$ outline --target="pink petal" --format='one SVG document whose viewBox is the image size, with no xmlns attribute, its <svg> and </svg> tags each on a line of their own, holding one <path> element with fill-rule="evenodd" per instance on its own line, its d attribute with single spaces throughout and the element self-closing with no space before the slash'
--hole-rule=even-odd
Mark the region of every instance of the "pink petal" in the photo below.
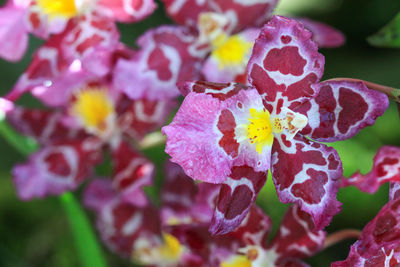
<svg viewBox="0 0 400 267">
<path fill-rule="evenodd" d="M 390 183 L 389 194 L 389 200 L 393 200 L 399 198 L 400 194 L 400 183 L 396 182 L 392 182 Z"/>
<path fill-rule="evenodd" d="M 144 98 L 152 100 L 166 99 L 178 96 L 179 93 L 176 87 L 176 82 L 197 79 L 200 77 L 200 63 L 205 55 L 194 48 L 196 38 L 186 27 L 172 26 L 162 26 L 155 29 L 150 30 L 140 37 L 138 43 L 140 49 L 130 60 L 119 60 L 114 71 L 114 87 L 126 94 L 133 99 L 139 99 Z"/>
<path fill-rule="evenodd" d="M 154 165 L 149 160 L 142 156 L 137 152 L 133 150 L 133 148 L 129 143 L 122 141 L 116 148 L 112 150 L 113 168 L 113 185 L 115 189 L 121 193 L 123 200 L 137 206 L 143 206 L 147 204 L 147 199 L 142 187 L 153 184 Z"/>
<path fill-rule="evenodd" d="M 101 0 L 96 3 L 96 8 L 98 12 L 106 16 L 115 21 L 123 22 L 128 23 L 134 22 L 142 20 L 151 14 L 155 9 L 157 7 L 154 0 Z"/>
<path fill-rule="evenodd" d="M 218 83 L 203 81 L 196 81 L 192 82 L 188 82 L 180 83 L 178 87 L 182 95 L 187 96 L 191 92 L 208 94 L 222 101 L 227 99 L 237 94 L 241 90 L 246 90 L 252 88 L 242 84 L 234 83 Z"/>
<path fill-rule="evenodd" d="M 122 131 L 131 138 L 139 141 L 148 133 L 160 128 L 160 126 L 165 125 L 166 120 L 177 104 L 171 100 L 160 100 L 152 101 L 143 99 L 135 100 L 131 100 L 124 96 L 118 103 L 117 107 L 118 109 L 118 116 L 120 128 L 124 130 Z"/>
<path fill-rule="evenodd" d="M 101 160 L 101 155 L 97 149 L 93 150 L 88 150 L 92 141 L 88 140 L 79 140 L 72 142 L 59 142 L 55 144 L 46 146 L 37 152 L 31 155 L 27 163 L 16 165 L 13 170 L 14 182 L 19 197 L 24 200 L 29 200 L 36 197 L 42 198 L 48 195 L 58 195 L 69 190 L 75 190 L 91 173 L 95 164 L 98 164 Z"/>
<path fill-rule="evenodd" d="M 229 237 L 241 240 L 244 246 L 251 245 L 265 247 L 267 243 L 269 233 L 272 227 L 272 223 L 270 218 L 266 215 L 262 209 L 255 205 L 252 205 L 247 215 L 238 228 L 234 231 L 228 234 Z"/>
<path fill-rule="evenodd" d="M 103 241 L 109 249 L 125 257 L 131 257 L 135 247 L 138 242 L 148 241 L 151 248 L 161 244 L 161 227 L 159 222 L 157 210 L 152 206 L 148 206 L 141 208 L 136 207 L 130 203 L 122 201 L 119 197 L 114 196 L 114 198 L 110 199 L 98 210 L 96 210 L 96 221 L 97 227 Z M 85 196 L 86 199 L 91 198 L 87 194 L 96 193 L 100 193 L 101 192 L 87 191 Z"/>
<path fill-rule="evenodd" d="M 336 194 L 340 186 L 340 181 L 343 171 L 341 162 L 337 153 L 334 149 L 307 139 L 297 134 L 293 140 L 287 141 L 284 135 L 282 135 L 275 139 L 272 150 L 272 175 L 279 198 L 284 203 L 297 203 L 301 209 L 311 215 L 317 229 L 321 229 L 329 224 L 333 216 L 340 211 L 340 204 L 336 199 Z"/>
<path fill-rule="evenodd" d="M 179 165 L 168 162 L 166 165 L 166 172 L 167 176 L 162 189 L 161 198 L 163 203 L 161 213 L 162 220 L 164 225 L 168 225 L 172 222 L 173 225 L 177 224 L 196 223 L 208 223 L 211 221 L 215 200 L 217 198 L 219 190 L 219 186 L 214 184 L 202 183 L 196 185 L 192 179 L 184 174 L 183 170 L 179 166 Z M 178 220 L 177 223 L 173 221 Z"/>
<path fill-rule="evenodd" d="M 318 53 L 318 47 L 311 39 L 311 33 L 305 29 L 302 25 L 294 20 L 278 16 L 274 16 L 266 26 L 262 29 L 261 33 L 256 41 L 247 69 L 249 82 L 264 96 L 267 102 L 275 103 L 279 100 L 284 101 L 284 106 L 289 106 L 291 102 L 303 102 L 313 97 L 318 93 L 318 89 L 314 85 L 322 78 L 324 63 L 324 57 Z M 272 104 L 271 109 L 276 108 L 276 104 Z"/>
<path fill-rule="evenodd" d="M 265 183 L 267 178 L 267 172 L 257 172 L 252 168 L 248 166 L 236 166 L 232 168 L 231 173 L 222 185 L 213 218 L 209 230 L 212 235 L 220 235 L 228 233 L 232 231 L 240 225 L 254 203 L 258 194 Z"/>
<path fill-rule="evenodd" d="M 248 27 L 260 26 L 266 22 L 270 16 L 277 3 L 277 0 L 246 1 L 222 0 L 211 1 L 179 0 L 162 0 L 165 4 L 168 13 L 176 23 L 196 28 L 199 15 L 204 12 L 212 12 L 224 14 L 231 20 L 231 24 L 229 27 L 231 32 L 237 32 Z"/>
<path fill-rule="evenodd" d="M 111 47 L 118 48 L 118 43 L 119 35 L 115 24 L 96 16 L 91 16 L 87 17 L 83 16 L 81 20 L 72 20 L 61 34 L 54 35 L 41 47 L 37 50 L 31 63 L 26 70 L 21 76 L 12 90 L 7 96 L 8 99 L 14 100 L 20 97 L 24 93 L 30 91 L 37 97 L 47 104 L 55 106 L 64 104 L 68 97 L 72 89 L 82 86 L 87 81 L 98 77 L 96 71 L 93 72 L 82 69 L 82 61 L 91 58 L 90 53 L 96 53 L 96 49 L 101 49 L 105 47 Z"/>
<path fill-rule="evenodd" d="M 308 19 L 309 18 L 296 18 L 296 20 L 302 23 L 306 29 L 310 30 L 313 34 L 312 39 L 317 43 L 319 47 L 324 48 L 330 48 L 339 47 L 343 45 L 346 41 L 346 37 L 338 30 L 326 24 Z"/>
<path fill-rule="evenodd" d="M 295 108 L 294 111 L 300 112 L 308 117 L 309 121 L 308 125 L 301 131 L 302 134 L 310 136 L 314 140 L 325 142 L 332 142 L 347 139 L 353 136 L 366 126 L 374 124 L 376 119 L 383 114 L 389 104 L 387 96 L 385 94 L 369 89 L 362 82 L 332 81 L 327 81 L 319 84 L 320 89 L 318 95 L 313 99 Z"/>
<path fill-rule="evenodd" d="M 319 230 L 315 230 L 313 220 L 311 216 L 308 213 L 301 211 L 300 207 L 296 205 L 291 205 L 287 211 L 280 226 L 278 233 L 269 246 L 268 249 L 272 250 L 279 255 L 278 262 L 281 262 L 291 258 L 299 259 L 312 256 L 322 250 L 325 240 L 326 232 Z"/>
<path fill-rule="evenodd" d="M 10 61 L 17 61 L 21 59 L 25 53 L 28 45 L 28 33 L 24 22 L 24 18 L 26 10 L 22 8 L 17 7 L 12 4 L 9 4 L 4 7 L 0 8 L 0 58 Z"/>
<path fill-rule="evenodd" d="M 192 178 L 212 183 L 219 183 L 223 182 L 230 172 L 233 163 L 229 156 L 218 144 L 221 135 L 216 127 L 218 120 L 218 115 L 222 108 L 221 102 L 211 96 L 203 94 L 190 93 L 185 99 L 173 120 L 171 124 L 162 128 L 162 132 L 167 136 L 166 151 L 171 157 L 171 161 L 177 163 L 182 167 L 186 174 Z"/>
<path fill-rule="evenodd" d="M 230 27 L 232 30 L 232 32 L 237 32 L 246 28 L 251 27 L 256 27 L 261 26 L 267 22 L 271 15 L 273 10 L 276 6 L 278 1 L 276 0 L 247 1 L 225 0 L 216 0 L 215 4 L 214 12 L 219 12 L 224 14 L 228 14 L 234 18 L 230 18 L 234 23 Z"/>
<path fill-rule="evenodd" d="M 374 158 L 373 168 L 367 175 L 363 175 L 359 173 L 353 174 L 349 179 L 343 178 L 342 182 L 342 186 L 344 187 L 353 185 L 360 189 L 361 191 L 369 193 L 373 193 L 377 191 L 381 185 L 387 182 L 400 182 L 400 148 L 391 146 L 382 146 L 379 150 Z"/>
<path fill-rule="evenodd" d="M 86 187 L 83 196 L 83 200 L 84 206 L 97 212 L 101 212 L 103 208 L 111 202 L 115 198 L 116 194 L 115 190 L 112 186 L 112 181 L 109 179 L 96 179 L 92 181 Z"/>
<path fill-rule="evenodd" d="M 348 258 L 344 261 L 339 262 L 335 262 L 331 265 L 334 267 L 361 266 L 398 266 L 400 263 L 400 248 L 400 199 L 397 199 L 390 201 L 382 208 L 374 219 L 366 225 L 359 240 L 352 245 Z"/>
<path fill-rule="evenodd" d="M 7 113 L 6 119 L 18 132 L 26 136 L 32 137 L 41 144 L 45 144 L 57 140 L 65 140 L 80 136 L 84 136 L 82 132 L 75 131 L 65 126 L 62 122 L 64 115 L 60 112 L 54 112 L 36 109 L 37 110 L 29 109 L 25 109 L 20 107 L 16 107 Z"/>
</svg>

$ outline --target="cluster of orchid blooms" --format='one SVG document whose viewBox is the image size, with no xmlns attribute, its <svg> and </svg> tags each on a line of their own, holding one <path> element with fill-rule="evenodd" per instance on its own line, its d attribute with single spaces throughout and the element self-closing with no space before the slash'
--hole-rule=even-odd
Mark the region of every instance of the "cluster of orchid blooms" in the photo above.
<svg viewBox="0 0 400 267">
<path fill-rule="evenodd" d="M 78 188 L 85 180 L 91 179 L 84 192 L 83 204 L 95 212 L 100 236 L 110 249 L 143 265 L 160 266 L 258 267 L 273 266 L 309 266 L 301 260 L 323 250 L 326 237 L 325 228 L 341 207 L 335 196 L 341 187 L 352 185 L 372 194 L 382 183 L 390 182 L 390 200 L 364 229 L 358 241 L 352 246 L 347 259 L 331 266 L 398 266 L 400 261 L 400 186 L 395 182 L 400 180 L 400 148 L 385 146 L 377 153 L 372 171 L 368 175 L 355 174 L 350 179 L 343 178 L 342 163 L 336 151 L 323 143 L 348 139 L 370 124 L 388 108 L 388 97 L 383 93 L 369 89 L 364 83 L 342 79 L 320 82 L 324 69 L 324 56 L 318 52 L 318 47 L 335 47 L 343 44 L 344 36 L 332 27 L 304 18 L 288 18 L 271 15 L 278 0 L 163 0 L 166 10 L 177 25 L 165 25 L 149 30 L 138 39 L 136 49 L 121 44 L 116 22 L 129 23 L 143 20 L 157 8 L 153 0 L 10 0 L 0 10 L 0 58 L 11 61 L 19 60 L 25 54 L 29 32 L 45 40 L 11 91 L 0 100 L 0 106 L 7 122 L 23 135 L 34 138 L 41 147 L 27 161 L 14 167 L 12 173 L 18 196 L 24 200 L 58 194 Z M 154 205 L 142 189 L 153 184 L 154 164 L 140 153 L 141 142 L 147 134 L 160 128 L 178 105 L 180 94 L 185 98 L 171 123 L 161 129 L 166 138 L 166 151 L 171 157 L 163 173 L 165 177 L 160 197 L 161 205 Z M 266 182 L 268 170 L 272 176 L 280 202 L 291 203 L 275 237 L 267 243 L 271 220 L 255 203 L 258 194 Z M 24 93 L 29 93 L 46 105 L 46 109 L 27 109 L 14 103 Z M 110 158 L 112 162 L 111 178 L 94 176 L 95 167 Z"/>
</svg>

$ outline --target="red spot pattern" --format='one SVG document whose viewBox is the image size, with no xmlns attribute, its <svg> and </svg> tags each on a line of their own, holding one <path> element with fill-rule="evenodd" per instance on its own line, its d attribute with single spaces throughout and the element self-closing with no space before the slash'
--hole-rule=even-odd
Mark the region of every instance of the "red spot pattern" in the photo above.
<svg viewBox="0 0 400 267">
<path fill-rule="evenodd" d="M 316 171 L 312 169 L 308 169 L 306 172 L 309 176 L 311 178 L 302 183 L 293 185 L 291 190 L 294 196 L 298 197 L 302 199 L 309 204 L 318 204 L 325 195 L 324 185 L 328 182 L 328 177 L 326 173 L 321 171 Z"/>
<path fill-rule="evenodd" d="M 292 41 L 292 37 L 288 35 L 282 35 L 281 38 L 281 42 L 285 44 L 287 44 L 291 42 Z"/>
<path fill-rule="evenodd" d="M 292 46 L 286 46 L 280 49 L 276 48 L 271 49 L 264 59 L 263 63 L 266 70 L 271 71 L 278 71 L 285 75 L 290 74 L 296 76 L 301 76 L 304 72 L 304 68 L 307 62 L 304 58 L 300 56 L 298 47 Z"/>
<path fill-rule="evenodd" d="M 315 102 L 319 105 L 320 123 L 319 127 L 314 130 L 313 135 L 319 136 L 323 138 L 327 138 L 335 135 L 334 127 L 336 120 L 335 111 L 337 104 L 333 94 L 332 88 L 328 85 L 321 88 L 319 93 L 315 99 Z"/>
<path fill-rule="evenodd" d="M 226 109 L 221 111 L 221 113 L 219 117 L 217 126 L 223 135 L 219 142 L 219 144 L 224 150 L 227 154 L 233 158 L 236 158 L 238 155 L 239 144 L 235 139 L 235 132 L 236 122 L 234 117 L 231 111 L 230 111 Z"/>
<path fill-rule="evenodd" d="M 365 114 L 368 110 L 368 105 L 365 101 L 361 95 L 347 88 L 341 87 L 339 90 L 339 103 L 343 110 L 339 113 L 338 122 L 338 128 L 341 133 L 346 133 L 352 125 L 357 123 L 362 120 Z"/>
<path fill-rule="evenodd" d="M 391 158 L 387 157 L 389 158 L 384 158 L 383 161 L 379 162 L 380 163 L 376 166 L 377 170 L 377 174 L 379 177 L 383 177 L 387 175 L 388 173 L 385 169 L 386 166 L 389 165 L 394 165 L 399 163 L 399 159 L 397 158 Z"/>
<path fill-rule="evenodd" d="M 160 80 L 162 80 L 167 81 L 172 78 L 172 74 L 169 68 L 164 67 L 169 66 L 170 62 L 170 60 L 166 57 L 164 53 L 160 48 L 156 47 L 150 54 L 148 59 L 148 63 L 149 69 L 157 71 L 157 75 Z"/>
<path fill-rule="evenodd" d="M 51 153 L 46 156 L 44 160 L 46 162 L 48 170 L 53 173 L 59 176 L 64 176 L 62 177 L 67 178 L 71 173 L 71 168 L 65 158 L 65 155 L 59 152 L 54 152 L 56 153 Z"/>
</svg>

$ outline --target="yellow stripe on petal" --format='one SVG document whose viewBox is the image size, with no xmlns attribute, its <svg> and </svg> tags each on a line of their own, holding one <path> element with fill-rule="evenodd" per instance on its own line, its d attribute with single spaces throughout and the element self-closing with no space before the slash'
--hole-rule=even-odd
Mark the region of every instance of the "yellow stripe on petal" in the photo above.
<svg viewBox="0 0 400 267">
<path fill-rule="evenodd" d="M 236 256 L 235 256 L 228 261 L 222 262 L 220 265 L 220 267 L 251 267 L 252 265 L 251 261 L 245 256 L 243 255 L 238 255 Z"/>
<path fill-rule="evenodd" d="M 90 88 L 79 91 L 76 95 L 76 99 L 72 107 L 72 114 L 78 118 L 82 123 L 85 128 L 90 129 L 95 129 L 101 132 L 107 129 L 107 123 L 109 118 L 114 115 L 114 106 L 112 101 L 110 98 L 106 89 L 98 88 Z"/>
<path fill-rule="evenodd" d="M 248 59 L 248 54 L 250 53 L 253 43 L 246 40 L 242 37 L 238 35 L 234 35 L 228 38 L 224 35 L 221 35 L 220 38 L 216 38 L 213 44 L 215 48 L 213 52 L 212 51 L 212 56 L 218 61 L 218 65 L 220 69 L 233 66 L 233 67 L 238 66 L 246 66 Z"/>
<path fill-rule="evenodd" d="M 247 126 L 247 137 L 251 143 L 256 145 L 256 151 L 261 154 L 263 147 L 267 145 L 272 147 L 273 140 L 274 138 L 270 118 L 270 113 L 264 109 L 260 111 L 253 108 L 249 110 L 250 117 L 248 118 L 249 122 Z"/>
<path fill-rule="evenodd" d="M 78 14 L 78 10 L 74 0 L 37 0 L 37 2 L 38 6 L 42 9 L 43 13 L 47 14 L 50 18 L 59 17 L 71 18 L 77 15 Z"/>
<path fill-rule="evenodd" d="M 172 235 L 171 234 L 163 233 L 164 243 L 164 245 L 159 248 L 160 258 L 161 259 L 170 262 L 179 261 L 180 257 L 181 257 L 183 252 L 183 248 L 178 239 Z"/>
</svg>

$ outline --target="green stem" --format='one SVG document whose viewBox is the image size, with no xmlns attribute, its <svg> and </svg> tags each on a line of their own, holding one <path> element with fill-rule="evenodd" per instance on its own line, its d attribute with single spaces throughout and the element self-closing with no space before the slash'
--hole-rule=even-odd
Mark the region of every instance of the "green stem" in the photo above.
<svg viewBox="0 0 400 267">
<path fill-rule="evenodd" d="M 59 197 L 61 203 L 66 213 L 71 229 L 75 241 L 75 245 L 79 255 L 81 263 L 83 267 L 106 267 L 107 265 L 100 246 L 87 217 L 84 211 L 75 197 L 72 193 L 68 192 Z M 27 156 L 36 150 L 38 146 L 34 140 L 22 136 L 15 132 L 4 120 L 4 116 L 0 116 L 0 133 L 8 143 L 23 155 Z"/>
</svg>

